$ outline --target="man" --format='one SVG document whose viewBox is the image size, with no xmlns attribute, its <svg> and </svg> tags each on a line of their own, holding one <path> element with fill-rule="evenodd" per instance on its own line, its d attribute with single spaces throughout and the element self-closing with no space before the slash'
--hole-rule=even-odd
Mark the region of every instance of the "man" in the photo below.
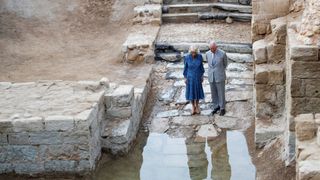
<svg viewBox="0 0 320 180">
<path fill-rule="evenodd" d="M 212 101 L 214 110 L 213 108 L 212 114 L 213 114 L 217 113 L 220 109 L 220 116 L 222 116 L 226 114 L 225 107 L 226 102 L 225 99 L 225 84 L 226 76 L 227 58 L 226 53 L 218 48 L 216 43 L 212 40 L 209 45 L 210 45 L 210 50 L 206 52 L 206 56 L 208 63 L 209 68 L 208 71 L 208 79 L 210 84 Z"/>
</svg>

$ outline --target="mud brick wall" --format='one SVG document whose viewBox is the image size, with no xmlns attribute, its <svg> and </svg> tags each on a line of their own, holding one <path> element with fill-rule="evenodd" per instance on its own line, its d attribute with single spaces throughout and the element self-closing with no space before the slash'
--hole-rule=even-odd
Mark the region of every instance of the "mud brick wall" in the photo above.
<svg viewBox="0 0 320 180">
<path fill-rule="evenodd" d="M 264 38 L 264 36 L 271 33 L 270 20 L 273 19 L 287 15 L 289 11 L 290 1 L 291 0 L 275 0 L 277 1 L 269 0 L 252 0 L 252 12 L 253 10 L 252 17 L 252 36 L 253 42 L 258 40 Z"/>
</svg>

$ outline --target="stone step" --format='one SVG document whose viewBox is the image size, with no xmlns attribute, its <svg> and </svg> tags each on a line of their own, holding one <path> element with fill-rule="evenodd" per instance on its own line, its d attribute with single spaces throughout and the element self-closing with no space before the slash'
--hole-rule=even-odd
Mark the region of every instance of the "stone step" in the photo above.
<svg viewBox="0 0 320 180">
<path fill-rule="evenodd" d="M 228 17 L 232 18 L 235 21 L 243 22 L 247 22 L 251 21 L 252 15 L 248 13 L 244 13 L 222 12 L 203 12 L 199 13 L 178 13 L 166 14 L 162 14 L 162 21 L 165 23 L 195 23 L 199 22 L 203 20 L 224 20 Z"/>
<path fill-rule="evenodd" d="M 213 3 L 217 2 L 217 1 L 217 0 L 167 0 L 163 0 L 163 4 L 167 5 L 170 4 L 191 4 L 208 3 Z M 218 0 L 218 3 L 219 2 L 224 3 L 234 4 L 251 5 L 251 1 L 253 0 Z"/>
<path fill-rule="evenodd" d="M 195 23 L 200 22 L 200 20 L 198 16 L 198 13 L 174 13 L 172 14 L 162 14 L 162 21 L 165 23 Z"/>
<path fill-rule="evenodd" d="M 192 13 L 205 12 L 209 12 L 214 8 L 220 9 L 226 11 L 234 12 L 247 13 L 252 13 L 252 7 L 247 5 L 243 5 L 226 3 L 202 3 L 200 4 L 178 4 L 164 5 L 162 9 L 163 9 L 163 13 Z"/>
<path fill-rule="evenodd" d="M 103 150 L 109 151 L 113 154 L 117 154 L 126 150 L 122 147 L 127 145 L 130 141 L 133 135 L 132 124 L 131 119 L 127 119 L 125 120 L 118 118 L 120 119 L 115 119 L 108 121 L 104 130 L 102 130 L 101 134 L 102 140 L 102 144 Z"/>
<path fill-rule="evenodd" d="M 209 50 L 209 47 L 208 43 L 202 42 L 186 42 L 176 43 L 160 42 L 156 42 L 155 47 L 155 54 L 159 53 L 176 53 L 177 57 L 181 52 L 187 53 L 191 45 L 198 47 L 201 53 L 202 52 L 203 53 Z M 217 42 L 218 47 L 228 53 L 251 54 L 250 55 L 252 54 L 252 44 L 246 43 L 235 43 Z M 161 54 L 157 57 L 161 57 Z"/>
<path fill-rule="evenodd" d="M 213 12 L 207 12 L 205 13 L 199 13 L 198 15 L 200 20 L 224 20 L 228 17 L 232 18 L 234 21 L 245 22 L 250 22 L 252 18 L 252 14 L 246 13 L 237 13 L 217 12 L 219 13 Z"/>
<path fill-rule="evenodd" d="M 229 63 L 251 63 L 253 62 L 253 58 L 251 54 L 230 53 L 227 53 L 227 55 Z M 178 53 L 156 53 L 156 57 L 155 60 L 173 62 L 179 62 L 183 61 L 183 57 Z M 204 62 L 207 62 L 206 58 L 205 53 L 201 53 L 203 58 Z"/>
</svg>

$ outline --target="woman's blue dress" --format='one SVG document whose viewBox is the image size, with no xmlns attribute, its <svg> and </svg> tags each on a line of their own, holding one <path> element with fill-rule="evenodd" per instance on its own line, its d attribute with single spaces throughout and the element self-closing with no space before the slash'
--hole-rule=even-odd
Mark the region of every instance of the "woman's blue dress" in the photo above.
<svg viewBox="0 0 320 180">
<path fill-rule="evenodd" d="M 201 80 L 203 77 L 204 72 L 203 61 L 202 55 L 199 54 L 198 53 L 194 59 L 191 54 L 189 54 L 185 56 L 184 63 L 184 70 L 183 74 L 186 79 L 187 79 L 186 90 L 186 99 L 189 100 L 195 100 L 204 99 L 204 93 Z"/>
</svg>

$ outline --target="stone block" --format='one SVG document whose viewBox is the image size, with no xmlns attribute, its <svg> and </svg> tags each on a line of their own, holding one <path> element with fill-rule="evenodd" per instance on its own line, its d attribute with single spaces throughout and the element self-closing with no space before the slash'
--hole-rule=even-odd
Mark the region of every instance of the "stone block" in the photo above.
<svg viewBox="0 0 320 180">
<path fill-rule="evenodd" d="M 114 91 L 111 96 L 112 103 L 112 107 L 127 107 L 131 105 L 131 101 L 133 96 L 134 89 L 132 85 L 119 85 Z"/>
<path fill-rule="evenodd" d="M 313 114 L 300 114 L 295 118 L 296 126 L 295 130 L 297 139 L 300 141 L 310 140 L 316 136 L 316 132 L 317 130 Z"/>
<path fill-rule="evenodd" d="M 13 156 L 9 158 L 11 162 L 22 163 L 28 163 L 26 162 L 32 163 L 36 163 L 38 159 L 38 156 L 39 150 L 38 146 L 29 146 L 13 145 L 15 146 L 11 146 L 10 151 L 11 151 Z M 9 160 L 8 158 L 7 160 Z"/>
<path fill-rule="evenodd" d="M 45 119 L 45 129 L 48 131 L 70 131 L 74 129 L 74 118 L 71 116 L 50 116 L 46 118 Z"/>
<path fill-rule="evenodd" d="M 267 48 L 266 50 L 267 42 L 264 40 L 260 40 L 253 43 L 253 50 L 254 62 L 257 64 L 266 63 L 267 61 Z"/>
<path fill-rule="evenodd" d="M 76 161 L 57 160 L 52 160 L 44 163 L 44 165 L 45 171 L 50 172 L 74 172 L 75 170 L 76 165 Z"/>
<path fill-rule="evenodd" d="M 298 162 L 298 168 L 297 166 L 298 172 L 297 179 L 302 180 L 315 180 L 320 179 L 320 161 L 318 160 L 308 160 L 304 161 Z"/>
<path fill-rule="evenodd" d="M 296 61 L 318 61 L 319 55 L 319 49 L 317 46 L 299 45 L 292 45 L 290 48 L 290 59 Z"/>
<path fill-rule="evenodd" d="M 54 160 L 78 160 L 80 159 L 79 154 L 79 150 L 77 146 L 73 145 L 64 144 L 62 145 L 51 145 L 47 146 L 46 153 L 47 158 L 45 159 Z"/>
<path fill-rule="evenodd" d="M 0 119 L 0 132 L 2 133 L 9 132 L 13 132 L 13 125 L 11 120 L 9 119 Z"/>
<path fill-rule="evenodd" d="M 272 85 L 257 84 L 255 85 L 256 97 L 256 101 L 259 102 L 264 102 L 269 101 L 267 102 L 272 102 L 276 101 L 276 86 Z"/>
<path fill-rule="evenodd" d="M 301 78 L 306 79 L 310 78 L 315 79 L 319 79 L 320 77 L 320 60 L 319 62 L 315 62 L 297 61 L 292 61 L 292 68 L 291 66 L 292 72 L 292 77 L 295 78 Z"/>
<path fill-rule="evenodd" d="M 78 81 L 76 88 L 79 88 L 79 90 L 91 90 L 95 92 L 96 91 L 100 89 L 101 87 L 101 85 L 99 81 Z"/>
<path fill-rule="evenodd" d="M 284 71 L 282 65 L 268 64 L 264 64 L 260 65 L 256 65 L 255 68 L 255 80 L 256 84 L 270 84 L 272 85 L 277 84 L 275 85 L 283 84 L 284 82 Z"/>
<path fill-rule="evenodd" d="M 287 18 L 285 17 L 279 17 L 281 18 L 274 19 L 270 21 L 272 31 L 274 38 L 275 36 L 275 41 L 273 41 L 277 44 L 281 44 L 285 45 L 286 44 L 287 28 Z"/>
<path fill-rule="evenodd" d="M 90 162 L 87 160 L 80 160 L 78 165 L 77 167 L 77 171 L 80 172 L 87 172 L 91 170 L 92 170 L 92 166 Z"/>
<path fill-rule="evenodd" d="M 63 138 L 62 140 L 61 136 L 59 132 L 32 132 L 34 133 L 29 133 L 29 138 L 30 144 L 35 145 L 46 145 L 55 144 L 62 144 L 63 142 Z M 10 139 L 9 140 L 10 142 Z"/>
<path fill-rule="evenodd" d="M 89 142 L 89 138 L 90 132 L 88 131 L 73 131 L 71 132 L 62 132 L 60 135 L 60 137 L 63 143 L 66 144 L 88 144 Z"/>
<path fill-rule="evenodd" d="M 43 131 L 44 129 L 44 123 L 43 118 L 39 117 L 33 117 L 29 118 L 21 119 L 16 119 L 12 121 L 13 127 L 13 131 L 16 132 L 28 132 L 39 131 Z"/>
<path fill-rule="evenodd" d="M 319 147 L 320 145 L 320 126 L 318 124 L 317 137 L 317 143 Z"/>
<path fill-rule="evenodd" d="M 107 118 L 111 119 L 114 118 L 123 118 L 123 119 L 131 117 L 132 113 L 131 107 L 114 107 L 107 110 Z"/>
<path fill-rule="evenodd" d="M 291 96 L 294 97 L 304 97 L 305 95 L 305 84 L 303 80 L 302 79 L 294 78 L 291 81 L 291 86 L 290 88 L 291 92 Z"/>
<path fill-rule="evenodd" d="M 14 166 L 10 163 L 0 163 L 0 174 L 10 173 L 13 172 L 14 168 Z"/>
<path fill-rule="evenodd" d="M 291 115 L 295 115 L 305 113 L 305 108 L 307 103 L 305 98 L 292 98 L 291 101 Z"/>
<path fill-rule="evenodd" d="M 8 135 L 8 140 L 9 144 L 14 145 L 25 145 L 30 144 L 29 135 L 28 133 L 11 133 L 9 134 Z"/>
<path fill-rule="evenodd" d="M 315 97 L 320 98 L 320 80 L 316 79 L 306 79 L 305 82 L 305 86 L 306 96 L 309 97 Z"/>
<path fill-rule="evenodd" d="M 0 133 L 0 145 L 7 145 L 8 143 L 8 135 L 6 134 Z"/>
<path fill-rule="evenodd" d="M 267 47 L 267 51 L 268 63 L 275 63 L 277 64 L 284 61 L 285 59 L 286 52 L 285 49 L 285 45 L 270 43 L 268 43 Z"/>
<path fill-rule="evenodd" d="M 305 112 L 309 113 L 320 112 L 320 98 L 306 98 L 306 101 Z"/>
<path fill-rule="evenodd" d="M 15 167 L 15 172 L 18 174 L 26 174 L 30 175 L 34 174 L 43 173 L 44 171 L 44 163 L 40 162 L 36 162 L 38 163 L 18 163 L 14 165 Z"/>
</svg>

